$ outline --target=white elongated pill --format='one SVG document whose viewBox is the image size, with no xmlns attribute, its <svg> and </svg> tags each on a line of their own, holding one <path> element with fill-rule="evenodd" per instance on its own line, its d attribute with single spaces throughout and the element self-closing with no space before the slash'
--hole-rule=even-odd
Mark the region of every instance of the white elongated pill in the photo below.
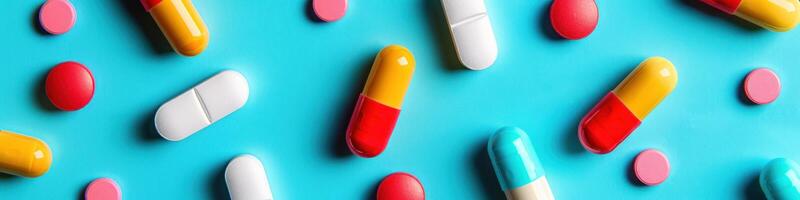
<svg viewBox="0 0 800 200">
<path fill-rule="evenodd" d="M 191 135 L 226 116 L 242 107 L 246 102 L 249 96 L 249 87 L 247 81 L 241 73 L 230 70 L 226 70 L 219 73 L 180 95 L 165 103 L 157 110 L 155 117 L 155 123 L 156 129 L 161 136 L 168 140 L 175 141 L 179 141 Z"/>
<path fill-rule="evenodd" d="M 231 200 L 272 200 L 273 198 L 266 173 L 261 162 L 254 155 L 245 154 L 237 157 L 230 161 L 225 170 L 225 179 L 230 195 Z"/>
<path fill-rule="evenodd" d="M 481 70 L 489 67 L 495 62 L 498 52 L 496 40 L 486 8 L 483 0 L 442 0 L 447 20 L 458 56 L 462 64 L 466 67 L 473 70 Z"/>
</svg>

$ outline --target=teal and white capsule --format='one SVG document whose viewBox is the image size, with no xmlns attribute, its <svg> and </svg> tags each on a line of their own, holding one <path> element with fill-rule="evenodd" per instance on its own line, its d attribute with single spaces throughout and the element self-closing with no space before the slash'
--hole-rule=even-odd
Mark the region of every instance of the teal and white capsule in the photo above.
<svg viewBox="0 0 800 200">
<path fill-rule="evenodd" d="M 768 200 L 800 200 L 800 166 L 795 162 L 789 159 L 783 158 L 778 158 L 771 161 L 765 166 L 760 175 L 760 185 Z"/>
<path fill-rule="evenodd" d="M 508 200 L 549 200 L 554 198 L 541 164 L 535 151 L 527 135 L 522 129 L 514 127 L 504 127 L 499 130 L 490 138 L 488 146 L 488 151 L 496 174 L 502 189 L 505 193 Z"/>
</svg>

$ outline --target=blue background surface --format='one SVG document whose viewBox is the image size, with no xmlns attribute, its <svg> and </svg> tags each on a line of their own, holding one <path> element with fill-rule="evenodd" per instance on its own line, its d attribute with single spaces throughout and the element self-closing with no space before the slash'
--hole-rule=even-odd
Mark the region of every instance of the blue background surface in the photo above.
<svg viewBox="0 0 800 200">
<path fill-rule="evenodd" d="M 136 0 L 73 0 L 79 16 L 74 29 L 61 36 L 43 35 L 36 23 L 37 10 L 43 1 L 8 1 L 2 16 L 2 76 L 0 80 L 0 128 L 39 137 L 51 146 L 55 158 L 50 172 L 36 179 L 0 175 L 0 199 L 79 199 L 85 186 L 96 177 L 111 177 L 122 187 L 124 199 L 220 199 L 228 196 L 222 175 L 227 162 L 240 153 L 254 154 L 264 162 L 276 199 L 370 199 L 382 177 L 398 170 L 415 174 L 424 184 L 428 199 L 504 199 L 484 147 L 490 135 L 501 126 L 519 126 L 529 133 L 557 198 L 737 199 L 763 198 L 756 179 L 761 167 L 773 157 L 800 158 L 797 129 L 800 106 L 798 59 L 800 31 L 775 34 L 691 0 L 629 0 L 599 1 L 600 23 L 592 35 L 580 41 L 557 40 L 547 22 L 549 1 L 495 0 L 486 1 L 500 51 L 496 64 L 484 71 L 469 71 L 458 64 L 439 0 L 351 1 L 346 17 L 332 24 L 313 21 L 307 0 L 255 1 L 193 0 L 212 33 L 210 47 L 198 57 L 186 58 L 173 52 L 155 25 Z M 576 128 L 581 117 L 645 58 L 658 55 L 672 60 L 680 75 L 678 86 L 624 143 L 609 155 L 595 155 L 584 150 L 578 142 Z M 348 152 L 344 139 L 345 127 L 376 53 L 388 44 L 403 44 L 416 55 L 417 67 L 401 115 L 387 150 L 377 158 L 363 160 Z M 242 109 L 181 142 L 168 142 L 153 131 L 153 116 L 159 105 L 225 68 L 242 72 L 249 79 L 251 98 Z M 88 106 L 76 112 L 55 111 L 47 100 L 42 87 L 47 71 L 56 64 L 68 60 L 80 61 L 92 70 L 96 80 L 96 94 Z M 774 104 L 754 106 L 741 99 L 741 83 L 747 72 L 759 66 L 769 66 L 782 77 L 783 93 Z M 673 171 L 665 183 L 654 187 L 640 186 L 630 177 L 632 157 L 645 148 L 660 148 L 670 159 Z"/>
</svg>

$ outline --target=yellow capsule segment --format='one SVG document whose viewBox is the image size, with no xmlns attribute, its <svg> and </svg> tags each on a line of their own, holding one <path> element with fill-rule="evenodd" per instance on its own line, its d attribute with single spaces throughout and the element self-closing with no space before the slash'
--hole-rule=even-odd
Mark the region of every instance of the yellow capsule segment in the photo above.
<svg viewBox="0 0 800 200">
<path fill-rule="evenodd" d="M 154 19 L 173 48 L 179 53 L 186 56 L 194 56 L 199 54 L 207 47 L 209 39 L 209 34 L 205 24 L 190 0 L 156 0 L 149 12 Z"/>
<path fill-rule="evenodd" d="M 644 119 L 666 96 L 670 94 L 677 84 L 678 75 L 672 63 L 668 60 L 662 57 L 651 57 L 640 63 L 638 67 L 633 71 L 612 91 L 623 103 L 640 121 Z"/>
<path fill-rule="evenodd" d="M 0 131 L 0 172 L 16 175 L 30 177 L 37 177 L 42 175 L 48 171 L 50 167 L 52 159 L 51 152 L 47 144 L 38 139 L 32 137 L 19 134 L 8 131 Z"/>
<path fill-rule="evenodd" d="M 773 31 L 782 32 L 788 31 L 794 28 L 797 24 L 800 17 L 800 1 L 796 0 L 742 0 L 740 5 L 734 14 L 751 22 Z"/>
<path fill-rule="evenodd" d="M 374 62 L 362 94 L 387 106 L 400 109 L 406 92 L 410 83 L 415 67 L 415 59 L 411 52 L 405 47 L 397 45 L 390 45 L 381 50 Z"/>
</svg>

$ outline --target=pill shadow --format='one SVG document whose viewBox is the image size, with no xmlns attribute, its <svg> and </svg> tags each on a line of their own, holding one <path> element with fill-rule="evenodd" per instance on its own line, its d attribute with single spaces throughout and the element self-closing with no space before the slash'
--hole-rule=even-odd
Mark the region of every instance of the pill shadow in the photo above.
<svg viewBox="0 0 800 200">
<path fill-rule="evenodd" d="M 552 26 L 552 22 L 550 19 L 550 10 L 551 4 L 546 4 L 540 8 L 539 8 L 538 12 L 533 12 L 539 20 L 539 24 L 540 31 L 545 37 L 545 38 L 549 39 L 553 41 L 558 41 L 563 42 L 568 40 L 560 36 L 555 30 Z"/>
<path fill-rule="evenodd" d="M 0 174 L 0 182 L 9 181 L 15 179 L 15 176 L 9 174 L 1 173 Z"/>
<path fill-rule="evenodd" d="M 766 197 L 761 189 L 759 182 L 759 179 L 760 171 L 756 170 L 754 173 L 750 174 L 744 183 L 742 187 L 742 197 L 743 199 L 752 200 L 766 200 Z"/>
<path fill-rule="evenodd" d="M 225 170 L 227 166 L 227 163 L 223 163 L 223 164 L 216 167 L 213 175 L 210 179 L 208 185 L 208 190 L 209 194 L 213 199 L 222 200 L 229 200 L 230 198 L 229 193 L 225 179 Z"/>
<path fill-rule="evenodd" d="M 350 100 L 343 101 L 344 103 L 337 107 L 337 109 L 334 114 L 333 119 L 337 119 L 339 120 L 334 120 L 333 127 L 327 130 L 334 130 L 334 133 L 330 134 L 330 148 L 329 152 L 331 152 L 335 158 L 351 158 L 354 154 L 351 153 L 346 142 L 347 129 L 349 125 L 350 119 L 359 96 L 371 70 L 374 59 L 373 57 L 365 57 L 359 66 L 362 67 L 356 71 L 359 78 L 355 78 L 346 86 L 349 86 L 346 92 L 346 98 L 350 98 Z"/>
<path fill-rule="evenodd" d="M 578 155 L 588 153 L 583 147 L 578 137 L 578 128 L 581 121 L 583 117 L 582 113 L 576 112 L 575 111 L 575 115 L 571 118 L 574 119 L 569 124 L 565 130 L 563 136 L 562 140 L 564 149 L 567 153 L 572 154 Z M 591 107 L 584 106 L 582 110 L 589 111 Z"/>
<path fill-rule="evenodd" d="M 138 125 L 139 135 L 143 141 L 151 143 L 155 142 L 159 142 L 163 139 L 158 133 L 155 127 L 154 121 L 157 108 L 155 109 L 151 109 L 152 112 L 148 112 L 143 115 Z"/>
<path fill-rule="evenodd" d="M 764 31 L 764 29 L 756 25 L 738 17 L 728 14 L 709 5 L 697 0 L 675 0 L 683 5 L 699 11 L 710 17 L 719 19 L 727 21 L 729 23 L 734 24 L 738 26 L 744 30 L 755 33 Z"/>
<path fill-rule="evenodd" d="M 754 107 L 758 105 L 750 100 L 747 96 L 745 90 L 744 92 L 745 82 L 747 74 L 746 73 L 740 81 L 738 87 L 735 88 L 735 93 L 737 97 L 738 100 L 743 104 L 748 107 Z"/>
<path fill-rule="evenodd" d="M 77 195 L 76 199 L 81 200 L 86 200 L 86 194 L 85 194 L 89 184 L 86 184 L 78 190 L 76 194 Z"/>
<path fill-rule="evenodd" d="M 322 20 L 315 14 L 313 6 L 313 1 L 315 0 L 307 0 L 305 5 L 304 8 L 304 12 L 307 18 L 313 22 L 318 23 L 324 23 L 324 21 Z"/>
<path fill-rule="evenodd" d="M 32 91 L 32 95 L 41 109 L 49 113 L 59 113 L 60 110 L 52 104 L 47 96 L 46 91 L 46 80 L 49 69 L 39 76 L 39 78 L 36 82 Z"/>
<path fill-rule="evenodd" d="M 472 159 L 473 173 L 477 177 L 483 191 L 484 197 L 483 199 L 506 199 L 505 194 L 503 193 L 494 170 L 489 156 L 488 149 L 488 145 L 489 137 L 484 138 L 486 139 L 480 140 L 480 144 L 475 145 L 475 149 L 472 155 Z"/>
<path fill-rule="evenodd" d="M 457 56 L 457 54 L 445 16 L 443 6 L 440 1 L 430 0 L 421 0 L 422 6 L 427 16 L 427 21 L 431 31 L 432 31 L 431 35 L 434 35 L 435 44 L 438 50 L 438 54 L 437 56 L 440 60 L 441 65 L 445 66 L 446 69 L 450 71 L 469 71 L 467 68 L 463 67 Z"/>
<path fill-rule="evenodd" d="M 366 193 L 367 195 L 364 199 L 370 200 L 374 199 L 378 199 L 377 196 L 378 192 L 378 188 L 384 177 L 380 177 L 382 178 L 378 178 L 372 185 L 371 190 L 370 190 Z"/>
<path fill-rule="evenodd" d="M 149 14 L 144 8 L 139 1 L 133 0 L 119 0 L 120 7 L 124 12 L 128 13 L 134 23 L 144 36 L 155 55 L 168 55 L 172 54 L 172 49 L 168 42 L 161 32 L 161 30 Z"/>
<path fill-rule="evenodd" d="M 54 36 L 54 35 L 48 33 L 41 25 L 39 18 L 39 12 L 41 8 L 41 4 L 40 6 L 37 6 L 35 10 L 32 12 L 31 19 L 31 25 L 39 35 L 44 36 L 49 36 L 47 37 Z"/>
<path fill-rule="evenodd" d="M 627 170 L 626 172 L 628 181 L 633 185 L 638 188 L 643 188 L 647 186 L 638 179 L 635 172 L 635 167 L 634 163 L 635 159 L 632 159 L 631 160 L 627 168 L 625 169 Z M 636 155 L 634 155 L 634 158 L 635 158 Z"/>
</svg>

